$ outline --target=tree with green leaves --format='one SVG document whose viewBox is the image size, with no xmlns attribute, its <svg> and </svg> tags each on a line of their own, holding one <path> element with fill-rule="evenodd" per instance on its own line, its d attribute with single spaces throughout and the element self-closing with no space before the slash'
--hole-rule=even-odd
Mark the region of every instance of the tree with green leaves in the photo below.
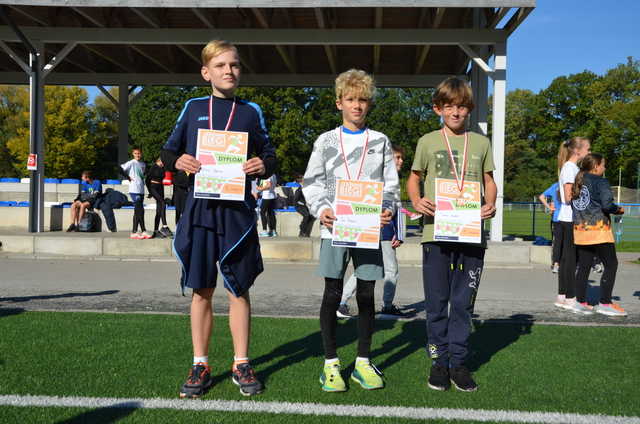
<svg viewBox="0 0 640 424">
<path fill-rule="evenodd" d="M 80 87 L 46 86 L 45 91 L 44 139 L 45 153 L 45 176 L 57 178 L 78 177 L 84 169 L 100 168 L 100 164 L 96 164 L 97 153 L 106 146 L 104 140 L 97 140 L 93 131 L 94 113 L 88 102 L 87 91 Z M 7 150 L 14 159 L 12 165 L 15 173 L 20 176 L 27 176 L 26 162 L 29 151 L 29 103 L 28 88 L 20 87 L 16 89 L 22 93 L 16 96 L 15 112 L 9 119 L 9 128 L 16 128 L 6 141 Z"/>
</svg>

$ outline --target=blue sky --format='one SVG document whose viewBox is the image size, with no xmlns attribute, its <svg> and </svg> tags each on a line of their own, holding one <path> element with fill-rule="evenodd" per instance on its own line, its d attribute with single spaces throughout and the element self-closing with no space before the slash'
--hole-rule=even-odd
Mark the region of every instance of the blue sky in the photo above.
<svg viewBox="0 0 640 424">
<path fill-rule="evenodd" d="M 555 77 L 577 73 L 588 70 L 601 74 L 621 63 L 625 63 L 628 56 L 633 56 L 636 60 L 640 59 L 640 0 L 538 0 L 536 8 L 509 39 L 507 54 L 507 91 L 519 88 L 529 89 L 536 92 L 547 87 Z"/>
</svg>

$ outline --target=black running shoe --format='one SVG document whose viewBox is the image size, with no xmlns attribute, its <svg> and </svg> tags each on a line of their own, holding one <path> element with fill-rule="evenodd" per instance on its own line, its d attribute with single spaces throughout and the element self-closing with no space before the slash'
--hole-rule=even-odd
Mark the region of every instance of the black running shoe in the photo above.
<svg viewBox="0 0 640 424">
<path fill-rule="evenodd" d="M 157 230 L 153 232 L 153 237 L 151 238 L 166 238 L 166 237 L 161 231 L 157 231 Z"/>
<path fill-rule="evenodd" d="M 450 377 L 451 381 L 458 390 L 468 392 L 472 392 L 477 390 L 478 386 L 473 379 L 469 370 L 464 366 L 455 367 L 450 369 Z"/>
<path fill-rule="evenodd" d="M 449 389 L 451 385 L 450 380 L 449 370 L 447 367 L 437 364 L 433 364 L 431 368 L 429 377 L 428 378 L 428 387 L 434 390 L 445 391 Z"/>
<path fill-rule="evenodd" d="M 189 375 L 186 381 L 183 385 L 180 391 L 180 398 L 197 398 L 204 395 L 209 390 L 213 383 L 210 373 L 210 370 L 208 366 L 201 364 L 197 364 L 192 367 L 189 373 Z"/>
<path fill-rule="evenodd" d="M 74 224 L 72 224 L 67 228 L 66 232 L 76 232 L 78 231 L 78 227 Z"/>
<path fill-rule="evenodd" d="M 340 304 L 337 310 L 336 309 L 336 314 L 338 318 L 351 318 L 354 316 L 350 313 L 348 305 L 344 304 Z"/>
<path fill-rule="evenodd" d="M 388 315 L 398 317 L 405 317 L 408 315 L 407 314 L 400 310 L 396 305 L 392 304 L 389 306 L 383 306 L 383 307 L 380 312 L 381 315 Z"/>
<path fill-rule="evenodd" d="M 169 238 L 173 238 L 173 233 L 167 226 L 163 226 L 159 231 L 164 237 Z"/>
<path fill-rule="evenodd" d="M 232 370 L 232 380 L 240 389 L 240 393 L 245 396 L 250 396 L 262 393 L 264 387 L 260 381 L 256 378 L 254 370 L 249 363 L 240 363 L 235 370 Z"/>
</svg>

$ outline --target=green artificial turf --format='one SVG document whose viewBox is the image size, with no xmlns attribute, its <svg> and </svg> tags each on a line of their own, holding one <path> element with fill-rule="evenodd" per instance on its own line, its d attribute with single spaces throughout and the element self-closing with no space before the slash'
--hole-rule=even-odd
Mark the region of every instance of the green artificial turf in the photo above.
<svg viewBox="0 0 640 424">
<path fill-rule="evenodd" d="M 435 392 L 426 387 L 428 361 L 424 350 L 425 340 L 424 321 L 377 321 L 372 352 L 373 362 L 385 372 L 387 388 L 369 393 L 351 384 L 348 392 L 327 394 L 319 389 L 318 376 L 322 366 L 322 349 L 318 320 L 256 317 L 253 322 L 251 357 L 259 377 L 267 384 L 265 393 L 252 399 L 258 401 L 312 402 L 344 404 L 571 412 L 583 414 L 640 415 L 640 405 L 637 401 L 637 383 L 640 379 L 637 355 L 640 350 L 640 329 L 625 327 L 578 327 L 504 323 L 478 324 L 471 338 L 473 353 L 468 363 L 481 387 L 477 393 Z M 24 394 L 58 396 L 175 398 L 192 362 L 188 316 L 171 315 L 73 313 L 67 312 L 23 312 L 0 309 L 0 394 Z M 215 385 L 204 399 L 244 400 L 229 378 L 232 352 L 226 317 L 216 317 L 210 355 Z M 0 408 L 0 422 L 14 422 L 2 417 L 21 417 L 18 422 L 53 422 L 93 412 L 74 408 Z M 339 323 L 338 336 L 339 353 L 348 374 L 356 354 L 357 320 Z M 124 422 L 148 422 L 181 421 L 184 417 L 199 416 L 197 412 L 136 410 L 130 413 Z M 321 422 L 357 423 L 374 421 L 338 417 Z M 282 415 L 270 422 L 294 422 L 297 418 Z M 206 412 L 213 422 L 225 414 Z M 241 414 L 227 414 L 240 421 Z"/>
</svg>

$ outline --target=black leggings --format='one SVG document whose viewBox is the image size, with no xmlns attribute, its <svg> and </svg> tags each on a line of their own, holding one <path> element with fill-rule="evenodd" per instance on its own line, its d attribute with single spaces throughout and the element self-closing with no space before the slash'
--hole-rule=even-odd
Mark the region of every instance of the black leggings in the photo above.
<svg viewBox="0 0 640 424">
<path fill-rule="evenodd" d="M 600 304 L 610 304 L 612 292 L 615 282 L 618 264 L 614 243 L 603 243 L 594 245 L 577 245 L 578 261 L 578 269 L 576 279 L 576 297 L 579 302 L 585 302 L 589 274 L 593 263 L 594 257 L 599 257 L 604 265 L 604 269 L 600 281 Z"/>
<path fill-rule="evenodd" d="M 262 199 L 260 210 L 262 226 L 263 230 L 266 231 L 268 226 L 270 231 L 276 231 L 276 220 L 274 208 L 274 203 L 275 199 Z"/>
<path fill-rule="evenodd" d="M 337 318 L 336 314 L 342 295 L 343 283 L 343 279 L 325 278 L 325 288 L 320 313 L 320 324 L 326 359 L 332 359 L 337 358 L 336 336 Z M 372 335 L 374 328 L 374 295 L 375 281 L 357 279 L 357 285 L 356 296 L 359 313 L 358 326 L 358 356 L 368 358 L 370 353 Z"/>
<path fill-rule="evenodd" d="M 552 220 L 551 224 L 552 236 L 552 263 L 560 263 L 563 237 L 562 231 L 558 221 L 554 222 Z"/>
<path fill-rule="evenodd" d="M 562 295 L 566 295 L 566 298 L 571 298 L 575 297 L 575 289 L 576 257 L 576 248 L 574 244 L 573 229 L 573 223 L 571 222 L 558 221 L 555 225 L 559 226 L 560 235 L 562 238 L 562 243 L 560 263 L 558 277 L 558 294 Z"/>
<path fill-rule="evenodd" d="M 162 221 L 163 226 L 167 226 L 166 215 L 166 207 L 164 197 L 164 187 L 162 184 L 152 183 L 149 186 L 149 191 L 152 196 L 156 202 L 156 211 L 154 223 L 154 231 L 157 231 L 159 227 L 160 221 Z"/>
<path fill-rule="evenodd" d="M 146 231 L 144 219 L 143 194 L 129 193 L 133 201 L 134 205 L 133 227 L 132 232 L 137 232 L 139 226 L 141 231 L 145 232 Z"/>
</svg>

